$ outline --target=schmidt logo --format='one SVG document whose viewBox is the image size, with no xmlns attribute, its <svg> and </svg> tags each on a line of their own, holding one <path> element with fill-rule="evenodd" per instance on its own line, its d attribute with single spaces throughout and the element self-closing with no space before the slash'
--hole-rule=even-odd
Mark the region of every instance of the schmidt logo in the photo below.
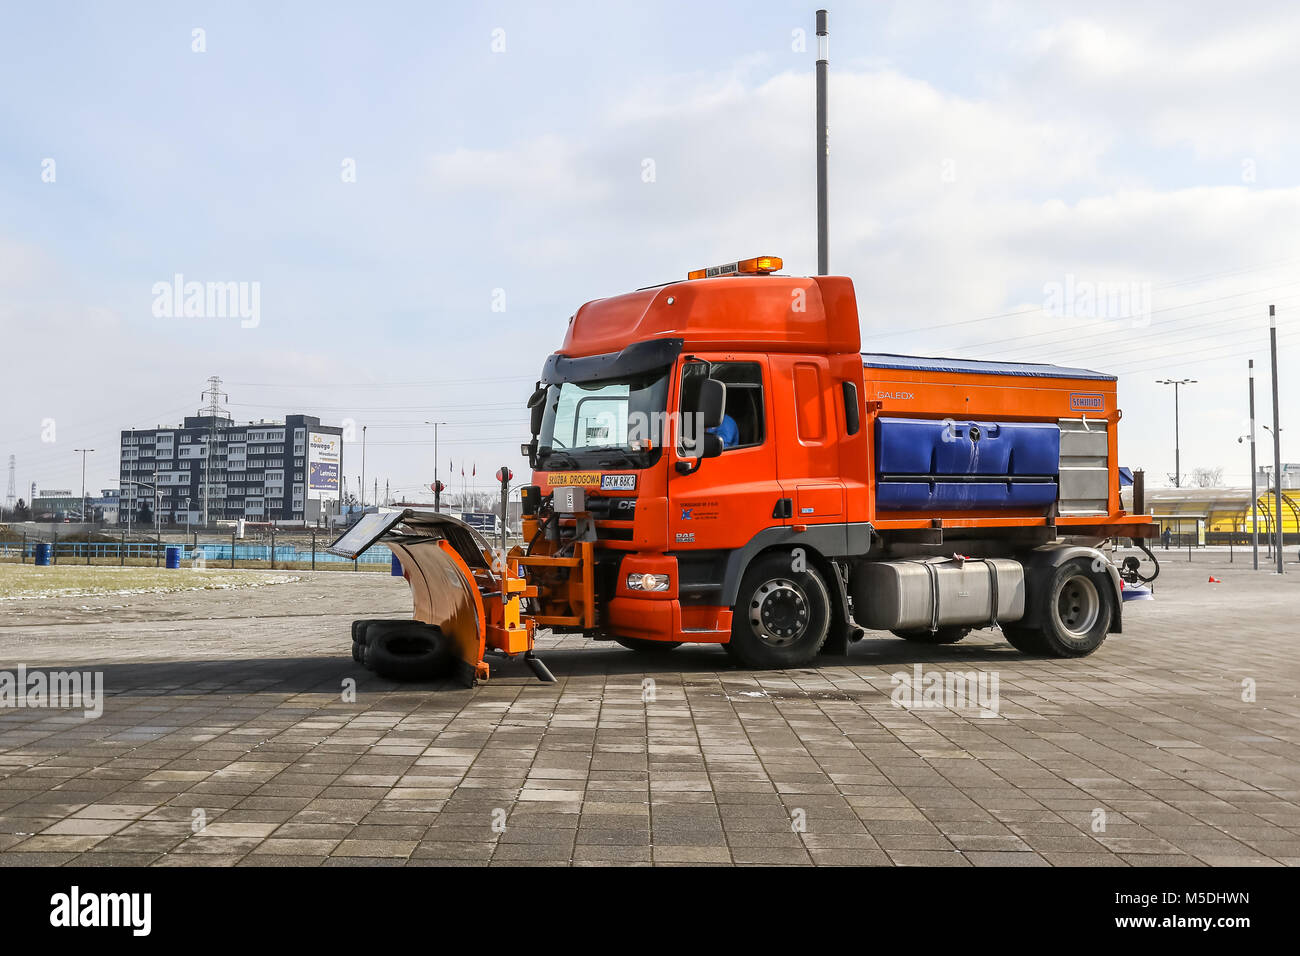
<svg viewBox="0 0 1300 956">
<path fill-rule="evenodd" d="M 1077 411 L 1095 411 L 1100 412 L 1105 410 L 1105 399 L 1103 393 L 1070 393 L 1070 409 Z"/>
</svg>

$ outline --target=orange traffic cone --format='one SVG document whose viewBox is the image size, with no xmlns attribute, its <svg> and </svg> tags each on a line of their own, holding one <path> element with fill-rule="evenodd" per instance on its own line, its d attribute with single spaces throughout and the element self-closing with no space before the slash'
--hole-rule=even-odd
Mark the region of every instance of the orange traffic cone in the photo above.
<svg viewBox="0 0 1300 956">
<path fill-rule="evenodd" d="M 1221 580 L 1216 578 L 1213 575 L 1209 575 L 1208 583 L 1213 584 L 1218 583 L 1222 583 Z"/>
</svg>

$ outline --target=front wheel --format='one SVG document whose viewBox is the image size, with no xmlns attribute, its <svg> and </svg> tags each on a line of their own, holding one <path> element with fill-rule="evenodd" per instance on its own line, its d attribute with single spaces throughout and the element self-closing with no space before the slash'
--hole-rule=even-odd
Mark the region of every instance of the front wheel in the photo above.
<svg viewBox="0 0 1300 956">
<path fill-rule="evenodd" d="M 830 597 L 825 583 L 815 569 L 805 566 L 796 571 L 795 556 L 785 552 L 775 552 L 761 557 L 748 569 L 742 581 L 733 615 L 732 636 L 725 649 L 742 665 L 757 668 L 781 668 L 802 666 L 812 661 L 827 639 L 830 620 Z"/>
</svg>

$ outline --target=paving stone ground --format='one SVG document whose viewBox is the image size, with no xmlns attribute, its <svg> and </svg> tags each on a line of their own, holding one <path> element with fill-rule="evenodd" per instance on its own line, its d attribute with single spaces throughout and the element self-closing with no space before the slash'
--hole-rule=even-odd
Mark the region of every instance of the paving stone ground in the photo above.
<svg viewBox="0 0 1300 956">
<path fill-rule="evenodd" d="M 1027 659 L 985 630 L 952 647 L 926 648 L 878 633 L 814 667 L 784 672 L 739 671 L 718 648 L 684 648 L 654 659 L 605 643 L 546 636 L 540 648 L 559 684 L 541 685 L 520 665 L 505 665 L 479 689 L 383 682 L 351 662 L 347 629 L 351 618 L 409 615 L 410 596 L 400 579 L 343 572 L 302 573 L 298 582 L 255 590 L 0 603 L 0 668 L 100 669 L 107 696 L 103 716 L 91 721 L 68 709 L 0 708 L 0 864 L 326 865 L 876 864 L 958 866 L 1295 865 L 1300 858 L 1300 566 L 1282 579 L 1221 555 L 1196 555 L 1194 563 L 1170 555 L 1154 601 L 1127 604 L 1124 630 L 1086 660 Z M 919 665 L 924 675 L 975 671 L 999 679 L 996 715 L 972 707 L 900 708 L 892 703 L 893 677 Z M 356 681 L 356 702 L 342 698 L 347 679 Z"/>
</svg>

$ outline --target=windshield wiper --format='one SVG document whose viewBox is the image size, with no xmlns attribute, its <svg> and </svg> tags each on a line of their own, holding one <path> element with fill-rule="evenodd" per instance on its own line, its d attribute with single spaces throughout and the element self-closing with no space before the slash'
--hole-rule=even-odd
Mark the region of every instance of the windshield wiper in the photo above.
<svg viewBox="0 0 1300 956">
<path fill-rule="evenodd" d="M 637 468 L 642 466 L 628 451 L 617 448 L 613 448 L 609 450 L 618 458 L 607 457 L 599 459 L 600 467 L 616 467 L 621 464 L 628 467 Z"/>
<path fill-rule="evenodd" d="M 547 445 L 538 449 L 538 460 L 543 469 L 548 468 L 553 465 L 572 467 L 577 467 L 577 461 L 571 455 Z"/>
</svg>

